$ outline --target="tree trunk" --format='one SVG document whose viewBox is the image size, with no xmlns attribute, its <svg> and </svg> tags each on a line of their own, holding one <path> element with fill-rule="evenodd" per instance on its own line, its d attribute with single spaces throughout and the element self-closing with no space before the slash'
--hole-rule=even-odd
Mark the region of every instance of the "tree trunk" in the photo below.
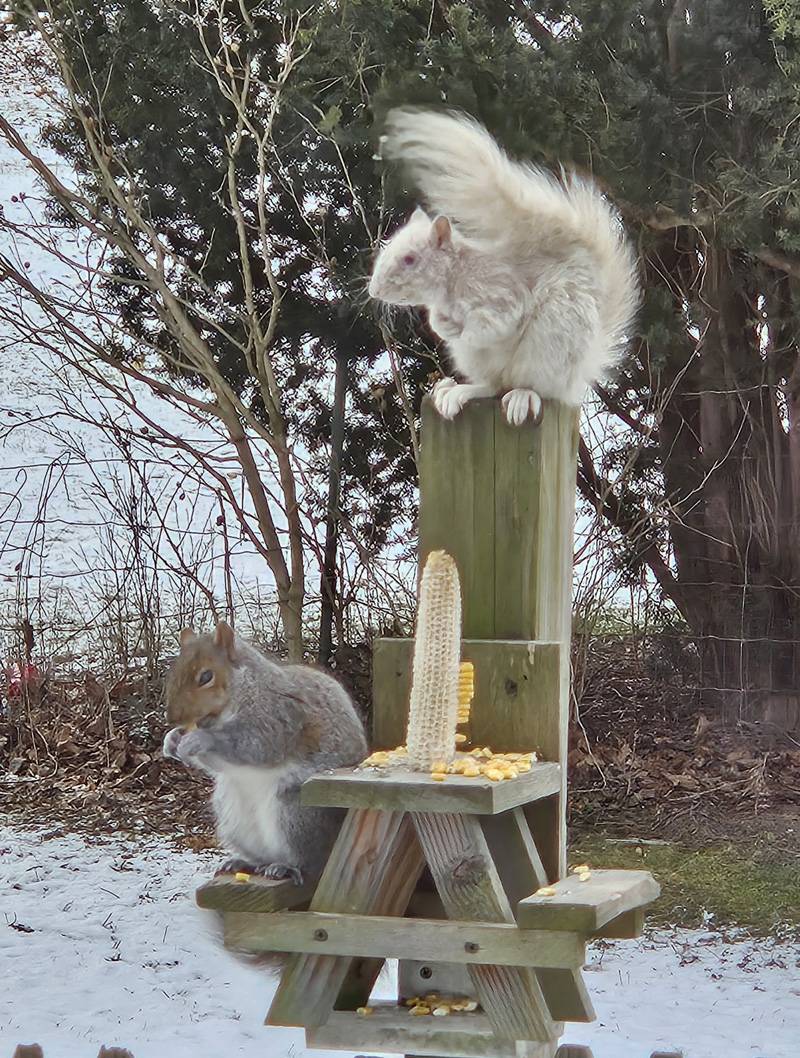
<svg viewBox="0 0 800 1058">
<path fill-rule="evenodd" d="M 341 472 L 344 438 L 344 425 L 347 388 L 347 359 L 343 353 L 337 353 L 335 371 L 335 386 L 331 420 L 331 442 L 323 565 L 320 586 L 321 602 L 319 639 L 317 660 L 323 666 L 329 665 L 333 649 L 333 630 L 337 591 L 337 570 L 341 484 Z"/>
</svg>

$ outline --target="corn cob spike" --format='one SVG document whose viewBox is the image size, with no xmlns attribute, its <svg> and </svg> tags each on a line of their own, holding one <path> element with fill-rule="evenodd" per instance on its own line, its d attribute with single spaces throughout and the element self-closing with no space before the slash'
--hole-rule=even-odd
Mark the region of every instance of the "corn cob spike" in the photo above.
<svg viewBox="0 0 800 1058">
<path fill-rule="evenodd" d="M 455 741 L 459 701 L 459 662 L 461 627 L 461 599 L 457 567 L 452 557 L 441 550 L 429 554 L 422 573 L 413 664 L 413 672 L 407 743 L 409 766 L 415 770 L 441 773 L 455 758 Z"/>
</svg>

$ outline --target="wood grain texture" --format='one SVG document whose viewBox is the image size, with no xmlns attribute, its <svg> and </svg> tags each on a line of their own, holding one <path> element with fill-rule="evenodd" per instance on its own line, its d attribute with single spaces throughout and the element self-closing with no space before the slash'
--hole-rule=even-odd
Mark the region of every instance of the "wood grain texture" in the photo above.
<svg viewBox="0 0 800 1058">
<path fill-rule="evenodd" d="M 418 836 L 441 898 L 449 917 L 455 920 L 514 924 L 514 914 L 499 877 L 478 820 L 469 816 L 415 813 L 413 817 Z M 481 1004 L 498 1035 L 509 1039 L 551 1041 L 557 1037 L 556 1026 L 550 1016 L 536 976 L 528 969 L 497 966 L 471 966 L 470 973 Z"/>
<path fill-rule="evenodd" d="M 513 909 L 525 897 L 547 883 L 547 876 L 522 808 L 517 808 L 505 813 L 481 819 L 481 826 L 505 892 Z"/>
<path fill-rule="evenodd" d="M 475 668 L 475 693 L 471 711 L 469 731 L 474 745 L 490 745 L 493 750 L 524 752 L 536 749 L 545 760 L 558 761 L 561 743 L 556 705 L 559 696 L 562 664 L 562 644 L 549 642 L 462 639 L 462 659 L 472 661 Z M 374 739 L 376 748 L 393 748 L 405 741 L 414 639 L 378 639 L 373 646 L 373 685 L 376 699 L 381 705 L 374 716 Z"/>
<path fill-rule="evenodd" d="M 586 1023 L 593 1021 L 595 1017 L 594 1009 L 579 968 L 567 969 L 537 969 L 536 975 L 552 1016 L 556 1021 Z"/>
<path fill-rule="evenodd" d="M 382 916 L 345 915 L 316 912 L 288 912 L 266 915 L 245 912 L 225 914 L 225 941 L 238 950 L 257 953 L 262 951 L 295 952 L 432 961 L 439 960 L 470 965 L 490 963 L 499 965 L 566 968 L 580 968 L 585 961 L 585 941 L 577 933 L 521 930 L 516 925 Z"/>
<path fill-rule="evenodd" d="M 573 874 L 554 886 L 555 896 L 532 895 L 519 902 L 516 919 L 522 928 L 558 929 L 571 930 L 588 934 L 594 933 L 624 913 L 646 906 L 660 895 L 660 887 L 649 872 L 632 870 L 592 870 L 588 881 L 581 882 L 578 875 Z"/>
<path fill-rule="evenodd" d="M 355 809 L 348 813 L 311 902 L 311 911 L 394 916 L 404 914 L 423 866 L 422 853 L 409 817 L 402 814 Z M 324 1023 L 333 1009 L 346 982 L 352 961 L 349 957 L 318 954 L 297 954 L 289 957 L 267 1018 L 267 1024 L 313 1027 Z M 370 972 L 377 976 L 379 963 L 372 965 Z"/>
<path fill-rule="evenodd" d="M 372 1016 L 363 1017 L 353 1013 L 335 1012 L 324 1026 L 306 1032 L 307 1046 L 311 1049 L 360 1051 L 460 1058 L 551 1058 L 553 1051 L 552 1045 L 503 1040 L 496 1037 L 488 1018 L 480 1013 L 450 1015 L 445 1018 L 413 1017 L 394 1004 L 374 1003 Z"/>
<path fill-rule="evenodd" d="M 253 875 L 247 882 L 236 881 L 233 875 L 220 875 L 198 887 L 195 900 L 200 908 L 212 910 L 250 912 L 273 912 L 307 904 L 313 896 L 315 888 L 313 884 L 298 886 L 290 881 L 274 881 Z"/>
<path fill-rule="evenodd" d="M 512 779 L 494 782 L 484 777 L 470 778 L 454 774 L 440 782 L 423 773 L 393 771 L 384 773 L 371 769 L 362 770 L 344 769 L 314 776 L 303 785 L 301 799 L 303 804 L 328 807 L 371 808 L 394 812 L 413 811 L 449 813 L 496 814 L 556 793 L 561 785 L 560 765 L 550 762 L 533 763 L 531 770 Z"/>
</svg>

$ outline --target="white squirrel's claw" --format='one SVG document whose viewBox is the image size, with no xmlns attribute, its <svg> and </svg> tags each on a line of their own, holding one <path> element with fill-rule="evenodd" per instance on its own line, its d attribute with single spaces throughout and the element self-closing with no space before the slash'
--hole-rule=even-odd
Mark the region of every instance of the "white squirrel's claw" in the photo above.
<svg viewBox="0 0 800 1058">
<path fill-rule="evenodd" d="M 433 395 L 434 405 L 445 419 L 452 420 L 473 397 L 473 386 L 454 384 L 441 390 Z"/>
<path fill-rule="evenodd" d="M 455 416 L 461 407 L 457 407 L 451 410 L 451 405 L 447 397 L 450 392 L 459 388 L 454 378 L 450 377 L 444 377 L 435 384 L 431 393 L 431 398 L 436 409 L 444 418 L 451 419 Z"/>
<path fill-rule="evenodd" d="M 511 425 L 518 426 L 522 425 L 530 414 L 535 420 L 540 417 L 542 405 L 541 399 L 535 391 L 526 389 L 512 389 L 502 397 L 502 406 L 507 420 Z"/>
</svg>

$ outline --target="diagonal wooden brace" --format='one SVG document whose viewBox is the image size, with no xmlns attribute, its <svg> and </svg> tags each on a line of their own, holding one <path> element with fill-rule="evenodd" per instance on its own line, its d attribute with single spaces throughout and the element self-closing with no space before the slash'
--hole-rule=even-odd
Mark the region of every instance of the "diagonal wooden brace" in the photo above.
<svg viewBox="0 0 800 1058">
<path fill-rule="evenodd" d="M 502 885 L 479 821 L 473 816 L 426 813 L 414 813 L 413 818 L 420 842 L 448 916 L 453 920 L 515 923 L 514 913 Z M 537 976 L 525 967 L 469 966 L 469 971 L 480 1002 L 496 1033 L 506 1039 L 546 1041 L 556 1038 L 559 1030 L 551 1018 Z"/>
<path fill-rule="evenodd" d="M 397 916 L 405 912 L 423 866 L 422 853 L 409 817 L 402 814 L 354 808 L 348 813 L 311 902 L 310 911 Z M 317 1027 L 325 1023 L 333 1009 L 353 963 L 352 957 L 315 954 L 295 954 L 288 959 L 267 1018 L 269 1025 Z M 384 960 L 373 960 L 366 973 L 374 981 Z"/>
</svg>

